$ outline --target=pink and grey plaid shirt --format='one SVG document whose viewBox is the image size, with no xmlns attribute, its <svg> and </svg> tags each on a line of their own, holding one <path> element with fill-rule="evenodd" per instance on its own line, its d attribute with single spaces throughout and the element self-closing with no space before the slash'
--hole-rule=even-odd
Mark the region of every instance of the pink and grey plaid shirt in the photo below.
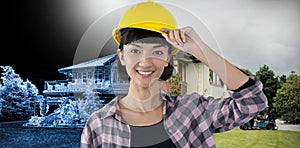
<svg viewBox="0 0 300 148">
<path fill-rule="evenodd" d="M 202 147 L 216 147 L 214 141 L 212 134 L 215 132 L 224 132 L 239 126 L 244 123 L 248 122 L 250 120 L 261 111 L 267 107 L 267 100 L 262 90 L 262 83 L 254 77 L 249 77 L 255 81 L 255 84 L 248 87 L 237 92 L 229 91 L 230 97 L 217 99 L 210 97 L 205 97 L 197 93 L 193 93 L 189 95 L 179 96 L 172 96 L 163 92 L 162 95 L 164 102 L 163 110 L 164 124 L 165 129 L 173 143 L 179 148 Z M 130 126 L 122 119 L 118 104 L 118 98 L 115 98 L 105 106 L 91 115 L 84 128 L 81 137 L 81 147 L 102 147 L 107 148 L 130 147 L 131 137 Z"/>
</svg>

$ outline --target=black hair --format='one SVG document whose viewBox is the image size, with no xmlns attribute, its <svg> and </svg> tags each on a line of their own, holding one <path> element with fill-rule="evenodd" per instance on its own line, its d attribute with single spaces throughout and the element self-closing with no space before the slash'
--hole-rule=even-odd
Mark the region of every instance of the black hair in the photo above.
<svg viewBox="0 0 300 148">
<path fill-rule="evenodd" d="M 124 28 L 120 30 L 121 34 L 121 40 L 119 46 L 119 48 L 122 52 L 123 50 L 124 45 L 126 45 L 133 42 L 152 43 L 158 43 L 167 46 L 168 50 L 168 54 L 171 54 L 173 48 L 172 45 L 170 45 L 160 33 L 148 30 L 143 29 L 131 28 Z M 174 68 L 172 65 L 173 61 L 173 59 L 171 58 L 167 67 L 165 67 L 163 72 L 161 76 L 160 75 L 160 80 L 161 80 L 165 81 L 170 78 L 173 72 Z M 117 69 L 119 75 L 122 80 L 130 80 L 130 79 L 126 71 L 126 68 L 120 64 L 120 61 L 118 61 Z"/>
</svg>

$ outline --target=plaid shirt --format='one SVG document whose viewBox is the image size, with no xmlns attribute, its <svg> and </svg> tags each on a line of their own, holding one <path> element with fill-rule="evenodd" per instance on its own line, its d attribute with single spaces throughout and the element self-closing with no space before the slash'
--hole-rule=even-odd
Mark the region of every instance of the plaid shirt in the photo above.
<svg viewBox="0 0 300 148">
<path fill-rule="evenodd" d="M 267 100 L 262 90 L 262 83 L 254 77 L 249 77 L 255 80 L 255 84 L 247 88 L 241 90 L 237 92 L 229 91 L 230 97 L 226 98 L 215 99 L 212 97 L 205 97 L 197 93 L 193 93 L 189 95 L 179 96 L 172 96 L 166 93 L 162 93 L 162 97 L 164 101 L 163 112 L 165 130 L 175 145 L 180 148 L 201 147 L 216 147 L 214 141 L 212 134 L 215 132 L 224 132 L 239 126 L 244 123 L 248 122 L 250 120 L 261 111 L 267 107 Z M 118 99 L 116 98 L 105 106 L 91 115 L 84 128 L 81 137 L 81 147 L 102 147 L 107 148 L 130 147 L 131 134 L 129 125 L 122 119 L 118 104 Z"/>
</svg>

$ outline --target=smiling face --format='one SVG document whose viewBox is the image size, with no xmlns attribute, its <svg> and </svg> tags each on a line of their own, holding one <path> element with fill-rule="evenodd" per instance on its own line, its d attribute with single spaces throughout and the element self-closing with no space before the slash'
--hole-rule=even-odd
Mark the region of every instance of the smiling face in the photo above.
<svg viewBox="0 0 300 148">
<path fill-rule="evenodd" d="M 122 52 L 119 48 L 118 53 L 121 62 L 126 68 L 126 70 L 131 80 L 131 85 L 136 85 L 140 87 L 145 88 L 149 87 L 152 83 L 157 81 L 159 79 L 163 72 L 165 67 L 167 67 L 170 56 L 169 54 L 169 50 L 167 46 L 159 43 L 151 43 L 137 42 L 133 42 L 123 46 L 123 50 Z"/>
</svg>

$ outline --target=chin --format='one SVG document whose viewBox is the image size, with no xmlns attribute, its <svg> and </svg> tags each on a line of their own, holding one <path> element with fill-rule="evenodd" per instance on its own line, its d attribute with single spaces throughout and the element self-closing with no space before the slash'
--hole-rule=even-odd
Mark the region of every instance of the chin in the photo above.
<svg viewBox="0 0 300 148">
<path fill-rule="evenodd" d="M 152 86 L 156 83 L 158 82 L 158 78 L 154 78 L 152 79 L 147 79 L 137 80 L 135 81 L 138 86 L 142 88 L 148 88 Z"/>
</svg>

